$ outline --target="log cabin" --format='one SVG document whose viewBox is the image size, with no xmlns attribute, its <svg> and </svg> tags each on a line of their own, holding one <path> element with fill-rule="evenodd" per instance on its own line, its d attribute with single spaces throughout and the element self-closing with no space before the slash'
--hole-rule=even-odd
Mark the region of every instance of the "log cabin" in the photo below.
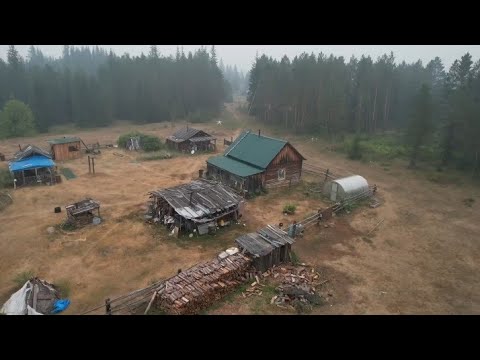
<svg viewBox="0 0 480 360">
<path fill-rule="evenodd" d="M 305 158 L 287 141 L 273 138 L 263 135 L 259 131 L 258 135 L 249 131 L 244 131 L 227 149 L 223 155 L 209 158 L 207 162 L 207 171 L 206 175 L 242 192 L 255 193 L 265 188 L 271 188 L 279 186 L 288 186 L 299 182 L 302 174 L 302 165 Z"/>
<path fill-rule="evenodd" d="M 216 146 L 216 138 L 212 136 L 201 130 L 195 129 L 188 126 L 177 131 L 166 139 L 166 144 L 169 148 L 174 149 L 178 151 L 184 152 L 199 151 L 211 151 L 215 150 Z"/>
</svg>

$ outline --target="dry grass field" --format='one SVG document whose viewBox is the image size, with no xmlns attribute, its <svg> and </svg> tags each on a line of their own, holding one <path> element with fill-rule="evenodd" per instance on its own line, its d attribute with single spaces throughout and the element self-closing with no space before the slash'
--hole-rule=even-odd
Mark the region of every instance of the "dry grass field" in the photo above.
<svg viewBox="0 0 480 360">
<path fill-rule="evenodd" d="M 142 161 L 141 154 L 108 148 L 96 158 L 96 175 L 89 175 L 86 156 L 57 166 L 70 168 L 78 177 L 57 185 L 25 188 L 13 191 L 14 203 L 0 213 L 0 302 L 4 302 L 16 288 L 14 280 L 19 274 L 30 271 L 49 282 L 67 284 L 70 290 L 71 305 L 64 314 L 78 314 L 102 303 L 106 297 L 113 297 L 145 286 L 156 280 L 167 277 L 198 262 L 210 259 L 222 250 L 233 245 L 233 239 L 242 232 L 253 231 L 266 224 L 298 220 L 326 205 L 323 201 L 309 192 L 307 183 L 291 189 L 275 190 L 248 202 L 244 224 L 234 225 L 214 237 L 173 239 L 161 228 L 145 224 L 142 218 L 148 191 L 187 182 L 198 176 L 198 170 L 205 167 L 205 161 L 211 154 L 180 156 L 166 160 Z M 326 290 L 331 298 L 330 304 L 313 309 L 319 314 L 480 314 L 480 281 L 478 276 L 480 252 L 480 189 L 466 179 L 459 183 L 443 185 L 434 183 L 410 171 L 400 162 L 387 171 L 377 164 L 350 161 L 321 142 L 309 142 L 300 137 L 290 136 L 290 140 L 307 159 L 308 163 L 343 172 L 357 173 L 378 185 L 378 194 L 384 204 L 377 208 L 360 207 L 347 214 L 334 218 L 330 227 L 312 227 L 292 248 L 301 261 L 317 266 L 330 280 Z M 47 227 L 59 225 L 65 218 L 64 206 L 88 196 L 100 201 L 103 222 L 67 234 L 57 230 L 52 235 L 47 232 Z M 138 126 L 119 124 L 108 128 L 74 132 L 87 143 L 114 143 L 120 134 L 134 129 L 164 138 L 179 126 L 161 123 Z M 289 312 L 270 304 L 270 296 L 244 299 L 237 293 L 208 310 L 209 314 L 272 314 Z M 229 119 L 221 126 L 215 122 L 195 125 L 218 137 L 218 152 L 223 151 L 223 138 L 237 135 L 250 122 L 235 111 L 233 104 L 226 109 Z M 21 145 L 32 144 L 47 148 L 45 140 L 59 135 L 43 135 L 32 138 L 12 139 L 0 142 L 0 151 L 10 157 Z M 286 203 L 297 204 L 297 214 L 285 218 L 281 211 Z M 383 224 L 369 237 L 364 236 L 383 218 Z M 464 198 L 477 199 L 471 208 L 464 205 Z M 62 206 L 62 213 L 53 213 L 56 206 Z"/>
</svg>

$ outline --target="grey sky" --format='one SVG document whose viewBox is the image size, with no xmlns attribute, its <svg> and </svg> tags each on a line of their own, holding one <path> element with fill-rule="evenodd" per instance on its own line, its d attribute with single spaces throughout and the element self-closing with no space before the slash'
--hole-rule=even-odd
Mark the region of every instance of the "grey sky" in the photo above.
<svg viewBox="0 0 480 360">
<path fill-rule="evenodd" d="M 328 55 L 332 53 L 337 56 L 344 56 L 347 60 L 353 55 L 359 58 L 362 54 L 369 55 L 375 59 L 385 53 L 394 52 L 397 63 L 404 60 L 409 63 L 419 59 L 426 63 L 436 56 L 440 57 L 448 70 L 454 60 L 469 52 L 475 61 L 480 58 L 480 45 L 216 45 L 218 57 L 223 59 L 225 64 L 236 65 L 245 72 L 249 70 L 256 54 L 266 54 L 275 58 L 281 58 L 284 54 L 291 58 L 303 52 L 318 54 L 322 52 Z M 111 50 L 120 55 L 127 52 L 131 55 L 139 55 L 143 52 L 148 53 L 149 45 L 97 45 Z M 61 55 L 62 45 L 38 45 L 46 55 L 57 57 Z M 176 45 L 158 45 L 160 52 L 167 55 L 175 54 Z M 22 56 L 26 56 L 29 45 L 16 45 Z M 8 45 L 0 45 L 0 57 L 5 58 Z M 200 45 L 184 45 L 184 52 L 196 50 Z"/>
</svg>

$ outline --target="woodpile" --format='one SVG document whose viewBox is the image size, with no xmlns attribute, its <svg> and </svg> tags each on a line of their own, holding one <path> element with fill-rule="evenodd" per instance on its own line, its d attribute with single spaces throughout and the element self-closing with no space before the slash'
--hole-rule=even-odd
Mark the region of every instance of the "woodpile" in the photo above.
<svg viewBox="0 0 480 360">
<path fill-rule="evenodd" d="M 289 308 L 300 309 L 311 308 L 312 305 L 323 305 L 326 301 L 316 292 L 322 285 L 328 282 L 328 280 L 322 280 L 320 275 L 313 267 L 303 264 L 300 266 L 287 265 L 273 268 L 263 273 L 263 277 L 270 277 L 276 282 L 281 283 L 276 289 L 278 295 L 273 296 L 270 302 L 282 308 Z"/>
<path fill-rule="evenodd" d="M 211 261 L 196 265 L 191 268 L 176 275 L 165 282 L 165 290 L 156 298 L 156 306 L 161 308 L 168 313 L 175 314 L 196 314 L 201 310 L 211 305 L 241 283 L 246 280 L 246 274 L 251 265 L 251 259 L 244 255 L 238 252 L 222 259 L 218 258 Z"/>
</svg>

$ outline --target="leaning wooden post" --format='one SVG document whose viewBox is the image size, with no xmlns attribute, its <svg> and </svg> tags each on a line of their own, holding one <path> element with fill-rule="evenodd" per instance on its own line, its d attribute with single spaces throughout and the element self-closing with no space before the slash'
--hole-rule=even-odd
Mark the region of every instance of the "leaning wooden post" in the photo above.
<svg viewBox="0 0 480 360">
<path fill-rule="evenodd" d="M 89 173 L 91 173 L 91 169 L 90 156 L 88 156 L 88 163 L 89 169 Z"/>
<path fill-rule="evenodd" d="M 108 315 L 112 315 L 111 308 L 110 300 L 108 297 L 105 301 L 106 313 Z"/>
</svg>

